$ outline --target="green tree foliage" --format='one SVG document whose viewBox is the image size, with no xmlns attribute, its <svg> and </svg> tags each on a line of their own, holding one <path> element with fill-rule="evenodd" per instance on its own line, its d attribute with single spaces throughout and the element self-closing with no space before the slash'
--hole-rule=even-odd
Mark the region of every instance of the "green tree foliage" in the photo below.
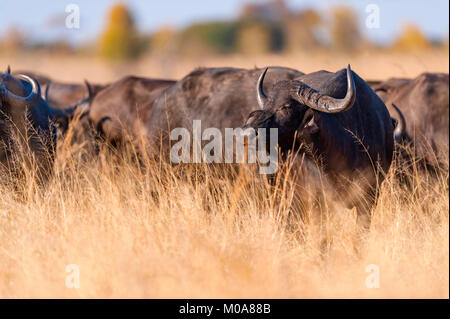
<svg viewBox="0 0 450 319">
<path fill-rule="evenodd" d="M 239 30 L 237 34 L 236 45 L 237 50 L 241 53 L 250 55 L 281 51 L 283 48 L 284 40 L 284 36 L 282 28 L 277 23 L 273 22 L 253 20 L 245 20 L 239 22 Z"/>
<path fill-rule="evenodd" d="M 118 3 L 112 7 L 108 14 L 107 25 L 99 40 L 99 54 L 109 60 L 126 60 L 135 58 L 142 52 L 143 44 L 140 39 L 134 24 L 134 20 L 130 11 L 126 5 L 122 3 Z"/>
<path fill-rule="evenodd" d="M 122 60 L 135 58 L 149 45 L 153 54 L 166 57 L 175 55 L 200 57 L 205 55 L 216 54 L 226 54 L 238 52 L 247 55 L 256 55 L 282 51 L 286 52 L 309 51 L 324 48 L 340 51 L 354 52 L 358 50 L 368 50 L 377 47 L 365 39 L 361 31 L 358 14 L 349 6 L 336 6 L 331 9 L 330 19 L 322 17 L 321 13 L 311 9 L 306 9 L 299 11 L 293 11 L 287 6 L 284 0 L 270 0 L 265 2 L 246 4 L 243 8 L 237 19 L 228 21 L 213 21 L 193 24 L 184 29 L 178 30 L 167 27 L 163 28 L 144 39 L 140 37 L 136 29 L 132 15 L 126 5 L 120 3 L 112 7 L 108 15 L 107 25 L 99 41 L 98 49 L 101 55 L 111 60 Z M 417 27 L 408 25 L 394 44 L 394 48 L 407 49 L 417 49 L 429 47 L 430 42 Z"/>
<path fill-rule="evenodd" d="M 212 22 L 210 23 L 204 23 L 192 25 L 183 31 L 180 37 L 180 45 L 182 50 L 188 52 L 195 53 L 196 49 L 210 51 L 216 53 L 229 53 L 234 51 L 235 47 L 235 41 L 237 29 L 237 24 L 234 22 Z"/>
</svg>

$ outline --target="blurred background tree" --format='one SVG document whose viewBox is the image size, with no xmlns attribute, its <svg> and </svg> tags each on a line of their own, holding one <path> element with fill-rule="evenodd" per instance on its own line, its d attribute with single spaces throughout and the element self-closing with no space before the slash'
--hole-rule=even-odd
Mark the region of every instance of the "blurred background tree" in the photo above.
<svg viewBox="0 0 450 319">
<path fill-rule="evenodd" d="M 145 47 L 145 40 L 141 39 L 135 27 L 135 23 L 131 12 L 124 3 L 118 3 L 111 8 L 108 15 L 106 28 L 99 39 L 98 48 L 100 55 L 105 58 L 111 60 L 130 60 L 138 57 Z"/>
<path fill-rule="evenodd" d="M 282 28 L 278 23 L 268 21 L 248 20 L 239 21 L 239 27 L 236 39 L 236 51 L 243 54 L 250 55 L 255 55 L 282 51 L 284 44 L 284 36 Z"/>
<path fill-rule="evenodd" d="M 25 34 L 18 28 L 15 26 L 10 26 L 4 33 L 4 35 L 1 40 L 1 44 L 0 46 L 2 50 L 2 51 L 15 52 L 22 50 L 23 50 L 27 42 L 27 38 Z"/>
<path fill-rule="evenodd" d="M 293 12 L 289 14 L 288 18 L 284 19 L 284 29 L 286 41 L 285 48 L 288 51 L 314 50 L 320 47 L 320 43 L 317 38 L 316 33 L 317 28 L 321 25 L 322 19 L 317 11 L 311 9 L 307 9 L 299 12 Z"/>
<path fill-rule="evenodd" d="M 271 34 L 269 29 L 260 23 L 245 23 L 240 28 L 237 37 L 237 49 L 240 53 L 248 55 L 253 55 L 264 54 L 270 52 L 271 48 Z"/>
<path fill-rule="evenodd" d="M 179 50 L 188 55 L 209 54 L 217 53 L 221 54 L 232 53 L 235 49 L 235 41 L 237 29 L 237 24 L 232 21 L 230 22 L 209 22 L 191 25 L 181 32 L 179 39 Z"/>
<path fill-rule="evenodd" d="M 150 36 L 150 45 L 151 49 L 154 53 L 161 54 L 166 54 L 173 53 L 176 48 L 177 32 L 173 28 L 169 27 L 163 27 L 157 31 Z"/>
<path fill-rule="evenodd" d="M 337 6 L 332 9 L 331 18 L 331 22 L 329 32 L 331 40 L 331 44 L 334 49 L 342 51 L 346 51 L 350 52 L 356 50 L 364 44 L 364 39 L 361 33 L 359 26 L 358 16 L 350 7 L 342 6 Z"/>
<path fill-rule="evenodd" d="M 326 11 L 317 10 L 305 7 L 299 10 L 288 7 L 288 0 L 271 0 L 261 1 L 251 0 L 250 4 L 245 1 L 236 17 L 228 20 L 198 22 L 179 28 L 163 26 L 149 33 L 140 33 L 133 15 L 126 2 L 119 2 L 110 7 L 106 15 L 104 28 L 99 36 L 93 42 L 89 40 L 75 44 L 69 41 L 69 32 L 65 26 L 65 15 L 57 15 L 50 17 L 45 26 L 51 29 L 53 35 L 50 39 L 39 39 L 32 34 L 23 33 L 19 28 L 13 26 L 1 33 L 0 46 L 1 51 L 48 51 L 55 54 L 74 54 L 91 55 L 95 52 L 104 58 L 113 61 L 127 61 L 139 58 L 145 52 L 171 62 L 175 58 L 200 58 L 204 56 L 240 53 L 247 56 L 275 53 L 320 52 L 346 53 L 367 52 L 383 48 L 409 51 L 430 48 L 448 49 L 448 38 L 435 38 L 427 39 L 418 26 L 410 24 L 405 26 L 395 41 L 385 44 L 369 41 L 362 32 L 359 17 L 365 16 L 348 6 L 337 5 Z"/>
<path fill-rule="evenodd" d="M 290 11 L 286 4 L 284 0 L 271 0 L 261 3 L 252 3 L 244 4 L 239 15 L 239 19 L 244 20 L 255 20 L 275 22 L 279 22 L 283 20 L 287 16 Z"/>
<path fill-rule="evenodd" d="M 404 27 L 401 33 L 397 39 L 394 43 L 393 48 L 400 50 L 419 50 L 428 49 L 431 45 L 429 41 L 419 28 L 411 23 L 407 23 Z"/>
<path fill-rule="evenodd" d="M 283 26 L 283 22 L 288 16 L 290 11 L 284 0 L 271 0 L 261 3 L 250 3 L 243 6 L 238 18 L 239 28 L 236 41 L 236 48 L 238 52 L 248 55 L 276 52 L 283 50 L 285 42 L 285 35 Z"/>
</svg>

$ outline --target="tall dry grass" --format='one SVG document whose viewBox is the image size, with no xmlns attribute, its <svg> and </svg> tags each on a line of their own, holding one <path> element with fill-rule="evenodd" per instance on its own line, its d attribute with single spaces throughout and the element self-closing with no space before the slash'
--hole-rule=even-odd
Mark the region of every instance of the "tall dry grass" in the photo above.
<svg viewBox="0 0 450 319">
<path fill-rule="evenodd" d="M 405 165 L 394 165 L 383 184 L 369 231 L 361 233 L 357 225 L 355 211 L 343 208 L 337 202 L 309 203 L 309 185 L 298 186 L 295 174 L 286 167 L 279 169 L 288 176 L 274 188 L 251 169 L 236 173 L 222 167 L 175 167 L 148 159 L 136 164 L 134 147 L 118 154 L 103 149 L 98 157 L 82 156 L 83 147 L 65 145 L 58 153 L 54 175 L 46 185 L 35 183 L 36 170 L 25 167 L 22 183 L 8 183 L 4 175 L 0 175 L 0 297 L 293 297 L 443 297 L 449 298 L 449 230 L 448 169 L 439 170 L 438 175 L 421 171 L 417 162 L 408 170 L 409 188 L 399 182 Z M 371 53 L 356 56 L 297 54 L 288 56 L 232 57 L 186 60 L 144 58 L 136 63 L 118 69 L 89 57 L 33 55 L 0 56 L 0 65 L 12 65 L 13 72 L 22 69 L 41 72 L 63 81 L 80 81 L 84 78 L 101 83 L 110 82 L 126 74 L 160 77 L 180 78 L 197 66 L 224 66 L 247 67 L 270 65 L 289 66 L 306 72 L 341 69 L 350 62 L 354 70 L 365 79 L 384 79 L 391 76 L 412 77 L 424 71 L 448 72 L 448 51 L 415 54 Z M 74 263 L 80 268 L 80 289 L 66 288 L 66 267 Z M 366 288 L 367 265 L 376 264 L 380 271 L 380 288 Z M 25 162 L 19 157 L 19 166 Z"/>
<path fill-rule="evenodd" d="M 200 298 L 219 297 L 250 298 L 397 297 L 449 298 L 449 227 L 448 170 L 441 170 L 436 177 L 419 170 L 410 172 L 411 186 L 400 185 L 396 176 L 402 165 L 394 165 L 383 184 L 370 229 L 362 234 L 357 224 L 355 212 L 330 202 L 325 205 L 308 205 L 301 201 L 308 188 L 301 188 L 289 166 L 280 167 L 280 173 L 286 176 L 272 187 L 250 168 L 236 171 L 223 167 L 203 165 L 172 166 L 146 157 L 136 162 L 136 149 L 127 147 L 125 151 L 113 151 L 102 145 L 99 156 L 86 159 L 66 146 L 57 158 L 54 175 L 46 185 L 39 185 L 26 173 L 23 182 L 10 185 L 0 182 L 0 297 L 148 297 L 152 298 L 167 297 Z M 80 269 L 80 289 L 66 288 L 66 266 L 75 263 Z M 374 264 L 379 267 L 380 288 L 367 288 L 366 281 L 368 276 L 367 267 Z"/>
</svg>

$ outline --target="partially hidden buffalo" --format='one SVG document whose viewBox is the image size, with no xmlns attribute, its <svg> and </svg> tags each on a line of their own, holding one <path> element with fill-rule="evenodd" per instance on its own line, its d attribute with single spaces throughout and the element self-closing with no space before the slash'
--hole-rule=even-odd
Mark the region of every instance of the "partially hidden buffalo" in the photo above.
<svg viewBox="0 0 450 319">
<path fill-rule="evenodd" d="M 38 172 L 42 173 L 40 177 L 46 178 L 51 171 L 55 149 L 56 129 L 54 123 L 57 118 L 63 118 L 71 115 L 72 110 L 58 110 L 51 107 L 41 96 L 41 89 L 38 81 L 26 75 L 11 76 L 9 67 L 7 72 L 0 75 L 0 166 L 8 171 L 14 170 L 13 159 L 14 152 L 25 151 L 23 160 L 38 166 Z"/>
<path fill-rule="evenodd" d="M 67 83 L 54 80 L 47 76 L 35 72 L 25 71 L 19 71 L 12 74 L 16 75 L 23 74 L 37 80 L 41 87 L 41 95 L 46 102 L 54 109 L 59 110 L 63 110 L 66 115 L 68 112 L 72 116 L 58 116 L 55 120 L 55 124 L 57 128 L 57 142 L 61 141 L 63 136 L 65 136 L 74 115 L 79 114 L 83 114 L 88 103 L 97 93 L 109 84 L 92 84 L 85 80 L 84 83 Z M 76 127 L 77 135 L 87 136 L 86 132 L 91 132 L 88 123 L 82 123 Z"/>
<path fill-rule="evenodd" d="M 94 96 L 100 91 L 108 85 L 93 84 L 86 81 L 84 84 L 76 83 L 66 83 L 54 81 L 50 81 L 42 88 L 45 93 L 44 97 L 47 102 L 53 107 L 57 109 L 66 109 L 69 107 L 73 107 L 84 103 Z"/>
<path fill-rule="evenodd" d="M 170 131 L 174 128 L 192 128 L 193 120 L 201 120 L 202 127 L 206 128 L 211 127 L 220 129 L 240 127 L 250 112 L 258 108 L 258 104 L 254 91 L 255 83 L 263 69 L 215 68 L 198 68 L 161 93 L 155 102 L 148 127 L 149 135 L 153 145 L 158 145 L 162 141 L 168 145 Z M 264 85 L 266 90 L 270 91 L 272 84 L 282 80 L 291 80 L 304 74 L 294 69 L 280 67 L 272 67 Z"/>
<path fill-rule="evenodd" d="M 366 225 L 370 218 L 370 212 L 375 202 L 378 188 L 391 164 L 394 149 L 393 124 L 389 113 L 383 102 L 363 79 L 362 79 L 348 67 L 335 73 L 320 71 L 300 76 L 294 80 L 277 81 L 268 92 L 264 88 L 266 69 L 261 75 L 258 81 L 256 93 L 260 108 L 249 115 L 244 128 L 278 128 L 278 141 L 280 152 L 284 155 L 297 146 L 297 135 L 309 146 L 303 154 L 317 164 L 334 189 L 333 195 L 350 208 L 355 206 L 362 225 Z"/>
<path fill-rule="evenodd" d="M 108 85 L 106 84 L 95 84 L 86 82 L 84 83 L 68 83 L 57 81 L 46 76 L 35 72 L 25 71 L 18 72 L 14 72 L 14 75 L 23 74 L 28 76 L 38 81 L 41 87 L 41 92 L 44 99 L 54 108 L 64 110 L 86 102 L 89 96 L 93 96 L 99 92 L 102 89 Z"/>
<path fill-rule="evenodd" d="M 449 75 L 442 73 L 424 73 L 413 79 L 393 78 L 383 82 L 373 83 L 372 87 L 385 103 L 391 113 L 398 121 L 399 125 L 395 135 L 398 142 L 403 143 L 413 143 L 418 157 L 424 159 L 430 163 L 435 162 L 435 153 L 448 159 L 449 121 Z"/>
<path fill-rule="evenodd" d="M 145 137 L 147 133 L 147 129 L 154 102 L 161 92 L 177 82 L 163 79 L 155 79 L 132 76 L 127 76 L 119 80 L 108 85 L 96 94 L 87 99 L 85 107 L 80 108 L 80 123 L 85 133 L 91 132 L 95 135 L 114 145 L 122 141 L 126 138 Z"/>
</svg>

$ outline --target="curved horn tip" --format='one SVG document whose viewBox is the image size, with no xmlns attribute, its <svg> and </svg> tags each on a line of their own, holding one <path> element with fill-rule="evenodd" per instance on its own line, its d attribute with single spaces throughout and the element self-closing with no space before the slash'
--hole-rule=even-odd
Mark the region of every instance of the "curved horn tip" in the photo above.
<svg viewBox="0 0 450 319">
<path fill-rule="evenodd" d="M 24 97 L 18 96 L 11 92 L 6 91 L 5 97 L 9 103 L 15 106 L 20 107 L 32 106 L 38 101 L 41 96 L 41 89 L 39 83 L 34 79 L 29 76 L 22 74 L 18 74 L 17 78 L 24 80 L 30 83 L 32 87 L 32 90 L 28 96 Z"/>
<path fill-rule="evenodd" d="M 9 64 L 7 67 L 6 73 L 8 74 L 11 74 L 11 68 Z"/>
<path fill-rule="evenodd" d="M 347 66 L 347 74 L 348 76 L 352 75 L 352 71 L 351 66 L 349 63 Z"/>
<path fill-rule="evenodd" d="M 267 96 L 263 88 L 263 84 L 265 76 L 269 68 L 270 67 L 266 67 L 262 73 L 260 75 L 257 81 L 256 90 L 257 88 L 257 99 L 259 107 L 262 109 L 264 108 L 264 103 L 267 98 Z"/>
<path fill-rule="evenodd" d="M 88 95 L 86 96 L 89 98 L 91 98 L 93 95 L 93 90 L 91 85 L 86 78 L 85 80 L 84 78 L 84 83 L 86 87 Z"/>
<path fill-rule="evenodd" d="M 270 67 L 266 67 L 260 75 L 258 79 L 258 86 L 261 85 L 261 89 L 262 89 L 262 85 L 266 74 L 269 68 Z M 267 97 L 263 90 L 262 90 L 264 94 L 265 97 Z"/>
<path fill-rule="evenodd" d="M 35 79 L 27 75 L 23 74 L 18 74 L 17 77 L 25 80 L 31 84 L 32 86 L 32 92 L 38 95 L 39 96 L 41 96 L 41 88 L 39 82 Z"/>
<path fill-rule="evenodd" d="M 356 87 L 351 68 L 349 63 L 347 69 L 347 92 L 344 98 L 340 99 L 331 97 L 320 93 L 306 85 L 307 84 L 302 84 L 302 89 L 300 90 L 297 89 L 296 95 L 300 102 L 311 108 L 321 112 L 328 113 L 340 113 L 345 111 L 351 108 L 354 104 L 356 100 Z M 342 73 L 343 69 L 337 72 Z"/>
<path fill-rule="evenodd" d="M 398 112 L 400 116 L 403 116 L 403 114 L 399 107 L 394 103 L 391 103 L 391 104 L 397 112 L 397 114 Z"/>
</svg>

